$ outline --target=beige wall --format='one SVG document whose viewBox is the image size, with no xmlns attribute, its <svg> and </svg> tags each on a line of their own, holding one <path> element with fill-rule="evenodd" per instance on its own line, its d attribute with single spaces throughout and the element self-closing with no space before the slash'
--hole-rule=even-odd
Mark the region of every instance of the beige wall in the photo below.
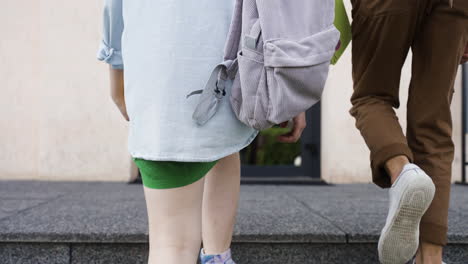
<svg viewBox="0 0 468 264">
<path fill-rule="evenodd" d="M 3 0 L 0 12 L 0 80 L 3 84 L 0 88 L 0 179 L 94 180 L 125 181 L 129 178 L 130 162 L 126 146 L 126 125 L 109 98 L 107 69 L 105 65 L 96 61 L 95 56 L 100 33 L 102 0 L 69 1 L 49 0 L 45 1 Z M 324 97 L 322 126 L 323 132 L 322 153 L 323 177 L 330 182 L 366 182 L 370 180 L 368 165 L 368 151 L 354 126 L 354 122 L 348 114 L 350 96 L 352 88 L 349 49 L 341 62 L 333 68 Z M 455 139 L 459 139 L 460 109 L 460 92 L 454 102 Z M 403 76 L 402 87 L 407 87 L 409 79 L 409 69 L 407 64 Z M 457 154 L 455 178 L 459 177 L 459 154 Z M 404 116 L 404 108 L 398 112 Z"/>
<path fill-rule="evenodd" d="M 0 11 L 0 79 L 3 84 L 0 89 L 0 178 L 18 179 L 83 180 L 125 180 L 128 176 L 130 162 L 126 149 L 126 126 L 109 99 L 108 82 L 105 65 L 97 62 L 95 58 L 101 22 L 101 9 L 102 1 L 70 1 L 50 0 L 44 1 L 2 0 L 2 7 Z"/>
</svg>

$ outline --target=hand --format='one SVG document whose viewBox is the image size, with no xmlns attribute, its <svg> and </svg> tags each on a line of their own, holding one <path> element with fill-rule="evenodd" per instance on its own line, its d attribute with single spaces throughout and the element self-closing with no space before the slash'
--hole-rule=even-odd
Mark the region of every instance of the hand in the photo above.
<svg viewBox="0 0 468 264">
<path fill-rule="evenodd" d="M 465 48 L 465 50 L 462 58 L 460 63 L 463 64 L 467 62 L 468 62 L 468 43 Z"/>
<path fill-rule="evenodd" d="M 125 119 L 125 120 L 129 121 L 129 118 L 127 113 L 125 100 L 124 95 L 124 79 L 123 70 L 115 69 L 110 68 L 110 79 L 111 79 L 110 83 L 111 89 L 110 88 L 111 97 L 113 101 Z"/>
<path fill-rule="evenodd" d="M 304 112 L 293 118 L 293 126 L 291 131 L 285 134 L 278 136 L 277 140 L 280 142 L 285 143 L 293 143 L 297 142 L 300 138 L 306 126 L 306 116 L 305 112 Z M 288 123 L 287 121 L 280 124 L 280 126 L 284 128 L 285 127 L 286 127 Z"/>
</svg>

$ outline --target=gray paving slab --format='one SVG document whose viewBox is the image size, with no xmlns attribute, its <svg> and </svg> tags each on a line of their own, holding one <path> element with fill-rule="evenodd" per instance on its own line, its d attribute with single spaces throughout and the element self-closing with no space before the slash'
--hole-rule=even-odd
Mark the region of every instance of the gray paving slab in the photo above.
<svg viewBox="0 0 468 264">
<path fill-rule="evenodd" d="M 387 212 L 388 200 L 388 191 L 371 184 L 352 184 L 348 185 L 338 185 L 326 187 L 318 186 L 285 186 L 281 188 L 281 193 L 287 193 L 309 206 L 313 211 L 329 220 L 348 235 L 348 240 L 350 243 L 373 242 L 377 242 L 381 229 L 384 225 Z M 452 243 L 468 243 L 468 187 L 464 186 L 454 185 L 452 189 L 451 204 L 451 208 L 449 212 L 449 241 Z"/>
<path fill-rule="evenodd" d="M 74 190 L 77 186 L 69 183 L 61 182 L 37 181 L 29 181 L 24 180 L 20 181 L 0 181 L 0 199 L 50 199 L 55 198 L 61 195 L 67 194 Z M 80 182 L 79 186 L 83 184 Z"/>
<path fill-rule="evenodd" d="M 4 218 L 9 217 L 27 209 L 32 208 L 48 201 L 49 200 L 27 199 L 22 199 L 16 198 L 18 199 L 8 198 L 0 198 L 0 219 Z"/>
<path fill-rule="evenodd" d="M 282 242 L 294 241 L 295 242 L 346 242 L 346 238 L 345 234 L 331 223 L 331 222 L 312 212 L 308 208 L 285 193 L 281 191 L 282 187 L 272 186 L 252 187 L 254 186 L 242 186 L 239 210 L 234 235 L 235 241 L 259 241 Z"/>
<path fill-rule="evenodd" d="M 449 213 L 449 228 L 448 230 L 449 242 L 454 243 L 468 243 L 468 186 L 454 185 L 452 188 L 452 190 Z"/>
<path fill-rule="evenodd" d="M 0 220 L 0 241 L 37 241 L 74 242 L 118 242 L 124 241 L 128 243 L 135 242 L 147 242 L 147 218 L 144 200 L 122 200 L 118 201 L 95 199 L 88 197 L 85 199 L 73 199 L 69 197 L 54 200 L 48 203 L 24 211 L 11 217 Z"/>
<path fill-rule="evenodd" d="M 116 200 L 139 200 L 144 199 L 141 184 L 129 184 L 121 182 L 67 182 L 45 181 L 0 181 L 0 198 L 41 199 L 49 199 L 59 197 L 76 197 L 80 199 L 93 199 Z"/>
<path fill-rule="evenodd" d="M 0 184 L 0 198 L 4 198 L 0 204 L 7 212 L 0 215 L 0 241 L 34 241 L 77 242 L 111 241 L 147 242 L 147 218 L 142 185 L 133 184 L 106 182 L 67 182 L 17 181 L 6 181 Z M 24 201 L 21 206 L 19 197 L 23 197 Z M 33 200 L 38 197 L 50 200 Z M 15 204 L 19 206 L 14 210 Z"/>
<path fill-rule="evenodd" d="M 313 186 L 300 187 L 286 186 L 281 189 L 305 204 L 313 211 L 329 220 L 342 230 L 348 235 L 348 241 L 354 243 L 369 242 L 376 242 L 386 217 L 387 197 L 386 192 L 372 185 L 349 185 L 347 186 L 338 185 L 325 187 Z"/>
<path fill-rule="evenodd" d="M 70 262 L 69 246 L 65 244 L 37 243 L 0 243 L 0 263 L 5 264 L 69 264 Z"/>
<path fill-rule="evenodd" d="M 36 241 L 107 243 L 123 241 L 131 243 L 147 243 L 147 218 L 142 186 L 123 183 L 93 182 L 43 182 L 1 181 L 0 186 L 0 241 Z M 234 240 L 238 242 L 284 242 L 311 243 L 324 242 L 343 243 L 347 241 L 353 243 L 373 243 L 377 241 L 380 230 L 384 223 L 388 199 L 387 192 L 371 184 L 353 184 L 351 185 L 317 186 L 287 186 L 243 185 L 241 189 L 241 196 Z M 449 225 L 449 242 L 454 243 L 468 243 L 468 186 L 453 186 Z"/>
<path fill-rule="evenodd" d="M 68 195 L 63 197 L 66 199 L 77 199 L 85 201 L 99 200 L 111 203 L 122 201 L 129 201 L 144 202 L 144 197 L 143 188 L 141 184 L 129 184 L 125 183 L 115 182 L 109 183 L 103 182 L 91 183 L 86 183 L 78 188 L 75 187 L 75 190 Z"/>
</svg>

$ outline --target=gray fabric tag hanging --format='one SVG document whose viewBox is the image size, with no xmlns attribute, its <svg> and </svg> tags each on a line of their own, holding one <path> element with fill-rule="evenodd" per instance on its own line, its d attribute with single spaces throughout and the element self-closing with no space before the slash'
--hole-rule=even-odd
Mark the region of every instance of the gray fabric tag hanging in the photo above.
<svg viewBox="0 0 468 264">
<path fill-rule="evenodd" d="M 192 116 L 193 120 L 199 125 L 203 125 L 211 119 L 216 113 L 219 107 L 220 102 L 222 98 L 226 95 L 225 87 L 227 79 L 230 78 L 232 79 L 232 66 L 238 65 L 233 61 L 226 61 L 221 64 L 217 65 L 212 72 L 210 77 L 204 89 L 200 90 L 194 91 L 187 95 L 187 99 L 188 98 L 193 95 L 197 94 L 201 94 L 198 103 Z"/>
</svg>

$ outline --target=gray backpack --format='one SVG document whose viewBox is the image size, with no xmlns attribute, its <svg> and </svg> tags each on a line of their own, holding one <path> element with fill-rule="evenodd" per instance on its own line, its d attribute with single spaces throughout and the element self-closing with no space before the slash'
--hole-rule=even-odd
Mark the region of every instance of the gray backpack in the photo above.
<svg viewBox="0 0 468 264">
<path fill-rule="evenodd" d="M 201 94 L 192 118 L 200 125 L 205 124 L 216 112 L 220 102 L 226 95 L 225 87 L 228 80 L 233 81 L 229 100 L 233 110 L 239 120 L 249 126 L 258 130 L 263 130 L 289 120 L 308 109 L 320 100 L 328 73 L 331 58 L 339 41 L 339 32 L 334 26 L 334 0 L 236 0 L 232 21 L 224 52 L 224 61 L 215 67 L 204 89 L 192 92 L 187 97 L 196 94 Z"/>
</svg>

